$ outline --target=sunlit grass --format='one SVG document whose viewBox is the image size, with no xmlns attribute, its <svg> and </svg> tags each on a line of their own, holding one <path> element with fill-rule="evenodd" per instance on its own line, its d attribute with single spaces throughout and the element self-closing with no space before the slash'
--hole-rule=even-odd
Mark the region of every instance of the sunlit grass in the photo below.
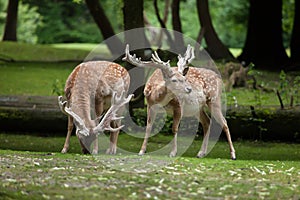
<svg viewBox="0 0 300 200">
<path fill-rule="evenodd" d="M 57 95 L 52 92 L 54 88 L 54 84 L 59 83 L 59 87 L 64 87 L 64 84 L 68 76 L 72 70 L 77 64 L 72 62 L 70 63 L 65 62 L 63 63 L 8 63 L 4 63 L 0 64 L 0 95 L 42 95 L 46 96 Z"/>
<path fill-rule="evenodd" d="M 17 61 L 30 61 L 51 62 L 69 60 L 81 61 L 89 54 L 90 50 L 86 45 L 82 45 L 84 48 L 68 48 L 68 45 L 65 45 L 65 47 L 61 46 L 61 48 L 54 48 L 50 45 L 36 45 L 23 43 L 9 42 L 0 42 L 0 58 L 8 60 L 14 59 L 12 60 Z"/>
</svg>

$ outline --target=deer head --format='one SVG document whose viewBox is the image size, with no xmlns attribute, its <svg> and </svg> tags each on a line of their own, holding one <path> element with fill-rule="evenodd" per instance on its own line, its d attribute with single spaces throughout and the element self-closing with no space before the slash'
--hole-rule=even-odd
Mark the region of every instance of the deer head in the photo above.
<svg viewBox="0 0 300 200">
<path fill-rule="evenodd" d="M 188 64 L 193 60 L 194 56 L 193 48 L 189 46 L 183 58 L 181 55 L 178 56 L 179 60 L 177 64 L 178 64 L 178 70 L 175 69 L 170 66 L 169 60 L 166 62 L 162 61 L 159 57 L 156 51 L 152 54 L 152 56 L 151 61 L 142 61 L 141 58 L 137 58 L 135 54 L 134 55 L 130 55 L 129 49 L 129 45 L 127 43 L 125 51 L 125 57 L 122 59 L 136 66 L 141 67 L 147 67 L 160 69 L 162 73 L 164 81 L 165 81 L 165 85 L 171 92 L 176 94 L 178 96 L 182 94 L 189 94 L 192 90 L 192 88 L 189 82 L 187 81 L 185 76 L 188 71 Z"/>
<path fill-rule="evenodd" d="M 119 98 L 114 91 L 112 97 L 111 102 L 111 106 L 104 116 L 102 118 L 100 122 L 96 127 L 89 129 L 85 126 L 84 120 L 79 117 L 70 107 L 67 107 L 67 101 L 62 102 L 62 96 L 58 97 L 59 106 L 63 113 L 67 114 L 73 117 L 74 123 L 77 129 L 75 133 L 79 136 L 88 136 L 96 134 L 100 134 L 102 132 L 106 130 L 109 131 L 117 131 L 123 128 L 124 125 L 121 126 L 116 128 L 112 128 L 109 123 L 114 120 L 119 120 L 123 118 L 124 117 L 118 117 L 116 113 L 123 106 L 127 103 L 129 102 L 133 95 L 132 94 L 125 98 L 125 92 L 122 92 L 122 93 Z"/>
</svg>

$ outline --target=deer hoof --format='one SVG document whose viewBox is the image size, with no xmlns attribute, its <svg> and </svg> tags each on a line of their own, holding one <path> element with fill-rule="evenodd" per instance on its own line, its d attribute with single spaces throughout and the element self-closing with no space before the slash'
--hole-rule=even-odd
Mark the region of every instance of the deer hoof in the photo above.
<svg viewBox="0 0 300 200">
<path fill-rule="evenodd" d="M 169 155 L 169 157 L 175 157 L 177 153 L 178 152 L 172 151 Z"/>
<path fill-rule="evenodd" d="M 141 151 L 137 154 L 140 156 L 142 156 L 146 153 L 145 152 L 144 150 L 139 150 Z"/>
<path fill-rule="evenodd" d="M 61 153 L 65 154 L 66 152 L 67 154 L 67 149 L 65 148 L 64 147 L 61 151 Z"/>
<path fill-rule="evenodd" d="M 106 154 L 112 155 L 116 154 L 116 149 L 107 148 L 109 149 L 106 150 Z"/>
<path fill-rule="evenodd" d="M 206 156 L 206 153 L 202 152 L 200 152 L 197 154 L 197 158 L 202 158 Z"/>
<path fill-rule="evenodd" d="M 232 160 L 236 160 L 236 157 L 235 152 L 231 152 L 231 158 Z"/>
<path fill-rule="evenodd" d="M 97 155 L 98 153 L 98 151 L 97 150 L 93 150 L 92 153 L 93 155 Z"/>
</svg>

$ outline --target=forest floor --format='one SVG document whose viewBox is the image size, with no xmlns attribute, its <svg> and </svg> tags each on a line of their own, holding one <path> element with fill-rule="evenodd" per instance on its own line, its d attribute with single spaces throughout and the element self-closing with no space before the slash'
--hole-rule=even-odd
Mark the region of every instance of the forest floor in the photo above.
<svg viewBox="0 0 300 200">
<path fill-rule="evenodd" d="M 71 146 L 70 153 L 66 154 L 59 153 L 64 141 L 64 137 L 44 137 L 29 135 L 16 135 L 0 133 L 1 142 L 0 147 L 0 199 L 89 199 L 93 198 L 102 199 L 300 199 L 300 144 L 269 143 L 261 142 L 238 141 L 234 143 L 237 155 L 237 160 L 230 160 L 227 142 L 222 141 L 218 142 L 207 157 L 200 159 L 194 158 L 200 146 L 200 140 L 196 140 L 191 146 L 185 156 L 181 156 L 171 159 L 166 155 L 154 156 L 137 156 L 138 149 L 141 143 L 129 139 L 127 135 L 121 133 L 119 141 L 120 148 L 130 148 L 134 154 L 128 155 L 124 154 L 108 155 L 102 153 L 93 156 L 80 154 L 79 144 L 75 135 L 71 139 Z M 150 141 L 153 149 L 160 148 L 161 141 L 166 140 L 169 136 L 161 136 Z"/>
</svg>

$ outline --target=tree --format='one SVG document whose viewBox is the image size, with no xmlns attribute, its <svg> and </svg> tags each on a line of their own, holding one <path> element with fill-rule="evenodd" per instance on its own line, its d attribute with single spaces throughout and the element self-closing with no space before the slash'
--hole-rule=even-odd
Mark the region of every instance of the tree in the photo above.
<svg viewBox="0 0 300 200">
<path fill-rule="evenodd" d="M 125 40 L 125 44 L 130 44 L 130 49 L 133 50 L 135 54 L 139 57 L 144 58 L 144 47 L 149 47 L 148 41 L 147 41 L 143 27 L 144 27 L 144 19 L 143 15 L 144 1 L 142 0 L 124 0 L 123 14 L 124 18 Z M 135 67 L 126 62 L 126 69 L 128 69 L 131 76 L 131 87 L 128 91 L 134 92 L 135 96 L 137 97 L 135 102 L 130 104 L 130 111 L 132 115 L 132 108 L 137 107 L 144 107 L 144 97 L 143 93 L 144 83 L 144 69 L 138 67 L 134 70 L 129 70 Z"/>
<path fill-rule="evenodd" d="M 272 68 L 274 69 L 282 67 L 287 62 L 288 58 L 283 45 L 282 30 L 282 0 L 259 1 L 255 0 L 250 0 L 250 5 L 248 25 L 247 35 L 246 40 L 242 53 L 238 58 L 240 61 L 244 61 L 247 63 L 253 62 L 256 67 L 263 68 Z"/>
<path fill-rule="evenodd" d="M 197 5 L 198 15 L 202 30 L 203 28 L 204 30 L 204 36 L 206 43 L 208 52 L 213 59 L 226 59 L 230 60 L 234 59 L 233 55 L 231 53 L 228 48 L 224 45 L 218 37 L 218 36 L 212 24 L 212 23 L 209 10 L 208 0 L 197 0 Z"/>
<path fill-rule="evenodd" d="M 142 0 L 124 0 L 123 14 L 124 18 L 124 29 L 125 31 L 133 29 L 137 30 L 128 32 L 129 33 L 128 35 L 126 31 L 125 34 L 125 39 L 126 43 L 129 43 L 131 47 L 129 48 L 133 49 L 137 49 L 135 48 L 147 45 L 148 43 L 143 29 L 137 29 L 138 28 L 143 28 L 144 26 L 144 22 L 143 11 L 144 1 Z M 139 55 L 142 56 L 144 55 Z"/>
<path fill-rule="evenodd" d="M 178 51 L 183 53 L 185 50 L 184 41 L 182 35 L 182 29 L 180 17 L 180 0 L 173 0 L 172 5 L 172 20 L 173 30 L 177 32 L 174 32 L 174 38 L 175 46 Z"/>
<path fill-rule="evenodd" d="M 107 45 L 112 54 L 116 54 L 118 55 L 123 52 L 123 49 L 119 47 L 123 47 L 124 46 L 122 42 L 116 37 L 110 38 L 115 35 L 115 33 L 112 27 L 110 22 L 105 14 L 103 9 L 101 5 L 98 0 L 85 0 L 87 6 L 90 12 L 93 17 L 95 22 L 99 28 L 102 34 L 104 39 L 112 38 L 110 39 L 112 40 L 106 41 L 106 43 Z"/>
<path fill-rule="evenodd" d="M 295 11 L 293 27 L 291 39 L 290 45 L 291 55 L 291 60 L 292 64 L 294 64 L 298 66 L 300 66 L 300 56 L 299 58 L 300 52 L 300 1 L 296 0 L 295 1 Z"/>
<path fill-rule="evenodd" d="M 9 0 L 7 8 L 7 13 L 5 26 L 3 38 L 3 41 L 17 41 L 17 19 L 18 7 L 19 1 L 17 0 Z"/>
</svg>

